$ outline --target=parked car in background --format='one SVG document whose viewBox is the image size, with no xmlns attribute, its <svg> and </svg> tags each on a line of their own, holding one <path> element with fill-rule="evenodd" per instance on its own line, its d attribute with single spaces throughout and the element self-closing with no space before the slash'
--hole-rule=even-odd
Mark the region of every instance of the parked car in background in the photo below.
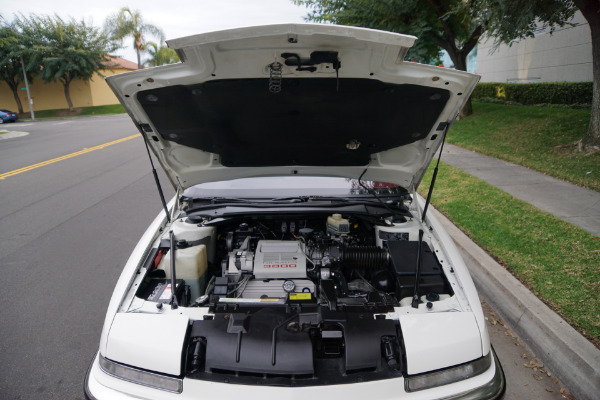
<svg viewBox="0 0 600 400">
<path fill-rule="evenodd" d="M 8 110 L 2 109 L 0 109 L 0 124 L 7 122 L 14 122 L 18 120 L 18 114 L 14 112 Z"/>
<path fill-rule="evenodd" d="M 480 78 L 474 74 L 403 61 L 416 37 L 336 25 L 286 24 L 215 32 L 169 41 L 183 62 L 111 76 L 106 78 L 176 190 L 176 195 L 146 231 L 125 266 L 110 301 L 99 346 L 85 379 L 87 399 L 274 399 L 349 400 L 500 399 L 506 386 L 502 369 L 491 346 L 480 301 L 465 264 L 449 236 L 416 191 L 434 155 L 441 148 L 445 135 Z"/>
</svg>

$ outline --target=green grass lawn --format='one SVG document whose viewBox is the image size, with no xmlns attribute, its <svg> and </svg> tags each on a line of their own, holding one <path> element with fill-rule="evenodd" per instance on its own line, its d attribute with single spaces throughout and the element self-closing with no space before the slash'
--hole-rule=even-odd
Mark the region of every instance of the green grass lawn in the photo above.
<svg viewBox="0 0 600 400">
<path fill-rule="evenodd" d="M 125 110 L 121 104 L 115 104 L 113 105 L 108 105 L 76 108 L 71 112 L 67 109 L 42 110 L 38 111 L 34 110 L 35 118 L 37 119 L 78 116 L 86 116 L 99 115 L 112 114 L 125 113 Z M 31 118 L 30 113 L 20 114 L 20 118 Z"/>
<path fill-rule="evenodd" d="M 600 238 L 517 199 L 498 189 L 456 168 L 442 162 L 433 194 L 432 204 L 450 218 L 454 223 L 537 295 L 542 300 L 565 318 L 568 322 L 598 345 L 600 345 Z M 433 168 L 431 167 L 424 179 L 420 192 L 426 196 Z"/>
<path fill-rule="evenodd" d="M 456 122 L 448 134 L 447 142 L 475 151 L 527 167 L 575 184 L 598 191 L 600 191 L 600 151 L 590 156 L 579 153 L 570 144 L 580 139 L 586 131 L 589 123 L 590 111 L 586 110 L 555 108 L 546 108 L 473 102 L 474 114 L 462 120 Z"/>
</svg>

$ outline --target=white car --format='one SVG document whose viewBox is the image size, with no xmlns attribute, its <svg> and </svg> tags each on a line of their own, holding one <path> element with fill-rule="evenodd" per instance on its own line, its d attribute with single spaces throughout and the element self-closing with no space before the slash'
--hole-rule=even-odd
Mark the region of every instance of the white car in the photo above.
<svg viewBox="0 0 600 400">
<path fill-rule="evenodd" d="M 177 194 L 148 228 L 124 268 L 109 305 L 97 354 L 90 365 L 84 389 L 88 399 L 381 399 L 495 399 L 503 397 L 505 385 L 503 371 L 491 347 L 480 302 L 469 272 L 450 238 L 415 191 L 453 121 L 480 78 L 473 74 L 403 61 L 416 37 L 379 31 L 330 25 L 286 24 L 215 32 L 169 41 L 183 62 L 111 76 L 106 78 L 175 188 Z"/>
</svg>

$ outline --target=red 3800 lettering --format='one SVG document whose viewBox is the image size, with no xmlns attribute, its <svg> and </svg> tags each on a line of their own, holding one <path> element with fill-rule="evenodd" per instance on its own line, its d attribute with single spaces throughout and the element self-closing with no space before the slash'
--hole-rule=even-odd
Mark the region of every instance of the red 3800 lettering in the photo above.
<svg viewBox="0 0 600 400">
<path fill-rule="evenodd" d="M 263 267 L 266 268 L 297 268 L 297 264 L 264 264 Z"/>
</svg>

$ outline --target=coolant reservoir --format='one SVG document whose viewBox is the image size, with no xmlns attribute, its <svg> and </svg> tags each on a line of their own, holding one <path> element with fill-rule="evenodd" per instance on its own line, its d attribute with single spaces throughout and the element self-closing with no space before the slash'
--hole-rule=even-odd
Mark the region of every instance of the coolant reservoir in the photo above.
<svg viewBox="0 0 600 400">
<path fill-rule="evenodd" d="M 376 245 L 385 249 L 387 240 L 399 240 L 416 241 L 418 237 L 418 231 L 423 227 L 417 219 L 409 219 L 407 222 L 395 223 L 391 226 L 381 226 L 375 225 Z"/>
<path fill-rule="evenodd" d="M 190 243 L 191 247 L 199 244 L 203 244 L 207 246 L 207 260 L 214 263 L 214 255 L 216 240 L 216 227 L 209 227 L 199 226 L 196 224 L 186 222 L 182 219 L 176 219 L 173 223 L 171 228 L 173 231 L 177 241 L 184 240 Z M 163 237 L 168 238 L 168 234 Z"/>
<path fill-rule="evenodd" d="M 327 232 L 331 234 L 338 235 L 347 235 L 349 232 L 349 220 L 342 218 L 342 214 L 334 214 L 329 216 L 327 220 Z"/>
<path fill-rule="evenodd" d="M 176 254 L 175 263 L 176 279 L 184 279 L 186 284 L 190 286 L 191 298 L 192 302 L 203 293 L 205 285 L 205 276 L 207 269 L 207 246 L 203 244 L 174 250 Z M 169 251 L 164 255 L 157 268 L 165 271 L 166 278 L 170 279 L 170 275 L 171 252 Z"/>
</svg>

